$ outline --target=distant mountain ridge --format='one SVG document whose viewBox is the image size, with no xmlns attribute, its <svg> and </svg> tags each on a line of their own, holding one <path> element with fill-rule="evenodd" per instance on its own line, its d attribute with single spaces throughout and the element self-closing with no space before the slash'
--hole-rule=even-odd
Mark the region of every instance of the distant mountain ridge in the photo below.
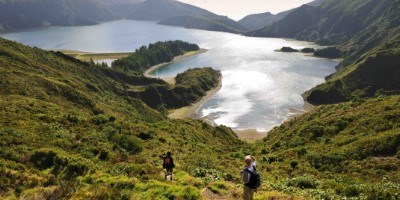
<svg viewBox="0 0 400 200">
<path fill-rule="evenodd" d="M 160 24 L 218 31 L 241 33 L 248 31 L 248 29 L 228 17 L 215 14 L 206 10 L 187 4 L 173 0 L 148 0 L 144 1 L 140 0 L 61 0 L 57 1 L 49 0 L 2 0 L 0 3 L 0 31 L 12 31 L 24 29 L 54 26 L 94 25 L 99 22 L 122 19 L 143 20 L 164 21 Z M 196 23 L 191 22 L 196 21 Z"/>
<path fill-rule="evenodd" d="M 128 16 L 129 19 L 138 20 L 148 20 L 161 21 L 158 23 L 165 25 L 180 26 L 188 28 L 202 29 L 207 30 L 216 31 L 231 32 L 238 33 L 248 31 L 247 28 L 241 25 L 235 21 L 225 16 L 218 15 L 201 8 L 200 8 L 174 0 L 147 0 L 141 4 L 135 12 Z"/>
<path fill-rule="evenodd" d="M 212 19 L 204 17 L 188 16 L 175 16 L 158 22 L 159 24 L 166 25 L 175 26 L 179 26 L 187 28 L 196 29 L 215 31 L 235 33 L 240 33 L 244 32 L 248 29 L 247 28 L 243 26 L 228 18 L 224 19 L 225 18 L 219 19 Z"/>
<path fill-rule="evenodd" d="M 115 15 L 109 10 L 99 5 L 93 0 L 84 1 L 78 0 L 61 0 L 57 1 L 49 0 L 45 0 L 41 1 L 37 0 L 2 0 L 0 3 L 0 30 L 14 30 L 54 25 L 58 26 L 85 25 L 94 24 L 98 21 L 104 21 L 116 19 Z"/>
<path fill-rule="evenodd" d="M 287 13 L 283 13 L 283 14 L 280 13 L 276 15 L 271 14 L 273 13 L 267 12 L 266 13 L 254 14 L 246 16 L 237 22 L 246 27 L 250 30 L 255 30 L 263 28 L 275 22 L 284 17 Z"/>
<path fill-rule="evenodd" d="M 192 5 L 187 4 L 173 0 L 146 0 L 139 6 L 137 10 L 134 11 L 126 18 L 136 20 L 149 20 L 158 21 L 166 19 L 170 17 L 181 16 L 199 16 L 213 18 L 218 18 L 221 17 L 204 9 L 199 8 Z"/>
<path fill-rule="evenodd" d="M 248 15 L 238 21 L 239 23 L 240 24 L 244 26 L 250 30 L 256 30 L 261 29 L 270 25 L 273 23 L 278 21 L 294 10 L 296 10 L 296 8 L 281 12 L 275 15 L 269 12 Z M 319 6 L 322 2 L 324 0 L 315 0 L 305 5 L 314 6 Z"/>
</svg>

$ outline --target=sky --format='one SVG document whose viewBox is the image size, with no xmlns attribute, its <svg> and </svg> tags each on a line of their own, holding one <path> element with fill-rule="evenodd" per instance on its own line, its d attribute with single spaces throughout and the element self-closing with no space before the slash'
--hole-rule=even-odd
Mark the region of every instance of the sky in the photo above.
<svg viewBox="0 0 400 200">
<path fill-rule="evenodd" d="M 203 8 L 220 15 L 226 15 L 233 19 L 238 20 L 249 14 L 261 13 L 266 12 L 270 12 L 275 14 L 282 11 L 288 10 L 292 8 L 298 7 L 304 4 L 313 1 L 311 0 L 179 0 L 179 1 L 197 6 Z"/>
</svg>

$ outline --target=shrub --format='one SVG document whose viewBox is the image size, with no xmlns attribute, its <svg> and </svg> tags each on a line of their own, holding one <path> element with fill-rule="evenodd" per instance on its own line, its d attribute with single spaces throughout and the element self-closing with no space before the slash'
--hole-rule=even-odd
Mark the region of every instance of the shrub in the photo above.
<svg viewBox="0 0 400 200">
<path fill-rule="evenodd" d="M 130 153 L 135 154 L 141 152 L 142 148 L 139 141 L 134 137 L 129 135 L 121 134 L 114 134 L 112 137 L 112 141 L 116 143 L 119 147 L 125 150 Z"/>
<path fill-rule="evenodd" d="M 30 158 L 30 162 L 32 162 L 36 168 L 41 169 L 41 170 L 50 168 L 54 166 L 55 157 L 57 156 L 57 153 L 53 151 L 49 150 L 40 150 L 35 152 L 34 152 Z"/>
<path fill-rule="evenodd" d="M 110 159 L 110 152 L 107 150 L 102 149 L 102 151 L 101 149 L 98 155 L 98 158 L 101 160 L 106 161 Z"/>
<path fill-rule="evenodd" d="M 355 186 L 351 185 L 351 186 L 346 187 L 344 191 L 345 195 L 348 197 L 354 197 L 359 196 L 360 192 L 360 190 Z"/>
<path fill-rule="evenodd" d="M 268 154 L 269 153 L 267 149 L 262 149 L 261 152 L 261 154 Z"/>
<path fill-rule="evenodd" d="M 296 161 L 291 161 L 290 166 L 293 168 L 291 169 L 295 169 L 298 165 L 298 162 Z"/>
<path fill-rule="evenodd" d="M 309 161 L 310 165 L 314 167 L 315 169 L 319 169 L 321 171 L 336 171 L 341 170 L 341 162 L 345 160 L 345 156 L 340 154 L 332 153 L 328 153 L 330 154 L 311 154 L 307 156 L 307 160 Z"/>
<path fill-rule="evenodd" d="M 52 168 L 51 172 L 56 175 L 60 175 L 63 179 L 71 179 L 76 177 L 81 176 L 87 173 L 91 167 L 89 163 L 82 158 L 76 156 L 68 155 L 62 152 L 49 149 L 39 149 L 32 154 L 30 158 L 30 162 L 32 162 L 37 168 L 42 170 Z"/>
<path fill-rule="evenodd" d="M 398 192 L 394 192 L 381 190 L 374 190 L 367 192 L 366 199 L 369 200 L 387 200 L 400 199 L 400 194 Z"/>
<path fill-rule="evenodd" d="M 216 181 L 218 182 L 213 182 L 209 184 L 208 188 L 214 193 L 219 194 L 221 194 L 221 190 L 227 189 L 227 187 L 224 182 L 220 181 Z"/>
<path fill-rule="evenodd" d="M 140 132 L 138 136 L 139 138 L 143 140 L 147 140 L 152 139 L 152 133 L 148 132 Z"/>
<path fill-rule="evenodd" d="M 109 119 L 107 116 L 100 114 L 101 115 L 96 115 L 96 116 L 91 119 L 93 120 L 91 120 L 93 124 L 97 125 L 101 125 L 106 123 L 110 121 L 110 117 Z"/>
<path fill-rule="evenodd" d="M 307 154 L 307 149 L 305 147 L 301 147 L 301 148 L 297 150 L 297 153 L 299 156 L 303 156 Z"/>
<path fill-rule="evenodd" d="M 290 186 L 296 187 L 304 189 L 311 188 L 316 188 L 318 186 L 318 182 L 314 177 L 308 176 L 301 176 L 289 180 L 287 185 Z"/>
<path fill-rule="evenodd" d="M 69 161 L 68 163 L 65 167 L 63 174 L 65 179 L 70 179 L 75 178 L 75 177 L 84 175 L 89 169 L 89 168 L 86 163 L 79 161 L 75 160 L 73 161 Z M 60 160 L 56 160 L 56 163 L 64 164 L 65 160 L 59 159 Z"/>
<path fill-rule="evenodd" d="M 347 146 L 347 153 L 349 157 L 353 158 L 358 160 L 366 158 L 370 156 L 385 156 L 389 155 L 391 156 L 395 155 L 400 144 L 400 133 L 395 131 L 387 131 L 389 132 L 384 132 L 374 136 L 364 138 Z"/>
<path fill-rule="evenodd" d="M 76 124 L 82 122 L 80 121 L 84 121 L 84 119 L 83 119 L 76 114 L 74 113 L 69 113 L 65 115 L 64 118 L 71 123 Z"/>
</svg>

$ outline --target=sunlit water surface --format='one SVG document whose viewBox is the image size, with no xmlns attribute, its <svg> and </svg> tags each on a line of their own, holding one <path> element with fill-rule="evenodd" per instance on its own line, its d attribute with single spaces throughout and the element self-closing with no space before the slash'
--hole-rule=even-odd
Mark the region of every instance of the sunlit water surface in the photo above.
<svg viewBox="0 0 400 200">
<path fill-rule="evenodd" d="M 303 110 L 304 103 L 301 94 L 324 81 L 324 77 L 334 72 L 337 61 L 312 57 L 297 53 L 283 53 L 273 51 L 284 46 L 290 46 L 294 48 L 311 47 L 319 47 L 311 43 L 280 39 L 260 38 L 253 38 L 227 33 L 194 30 L 158 25 L 153 22 L 122 20 L 92 26 L 70 27 L 58 27 L 5 34 L 0 35 L 2 37 L 20 42 L 27 45 L 34 46 L 50 50 L 59 49 L 92 52 L 129 52 L 143 45 L 158 41 L 171 40 L 177 39 L 195 43 L 202 48 L 208 49 L 207 53 L 200 54 L 186 59 L 178 63 L 168 65 L 154 72 L 153 75 L 159 77 L 168 77 L 173 76 L 190 68 L 210 66 L 221 71 L 223 76 L 222 81 L 222 87 L 216 94 L 200 107 L 197 113 L 200 117 L 207 117 L 219 125 L 222 124 L 238 130 L 243 129 L 256 129 L 260 131 L 266 131 Z"/>
</svg>

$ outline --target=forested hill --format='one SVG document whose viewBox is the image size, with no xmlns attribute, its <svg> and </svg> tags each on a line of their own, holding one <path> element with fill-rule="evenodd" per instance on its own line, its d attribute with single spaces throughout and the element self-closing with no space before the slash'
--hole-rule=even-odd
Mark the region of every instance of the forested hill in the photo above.
<svg viewBox="0 0 400 200">
<path fill-rule="evenodd" d="M 172 61 L 175 56 L 183 55 L 188 52 L 195 51 L 200 49 L 198 45 L 185 42 L 181 41 L 168 41 L 164 42 L 159 42 L 151 44 L 147 46 L 143 46 L 136 50 L 135 53 L 127 57 L 115 60 L 112 64 L 112 68 L 121 71 L 129 73 L 143 74 L 147 70 L 151 67 L 159 64 Z"/>
</svg>

